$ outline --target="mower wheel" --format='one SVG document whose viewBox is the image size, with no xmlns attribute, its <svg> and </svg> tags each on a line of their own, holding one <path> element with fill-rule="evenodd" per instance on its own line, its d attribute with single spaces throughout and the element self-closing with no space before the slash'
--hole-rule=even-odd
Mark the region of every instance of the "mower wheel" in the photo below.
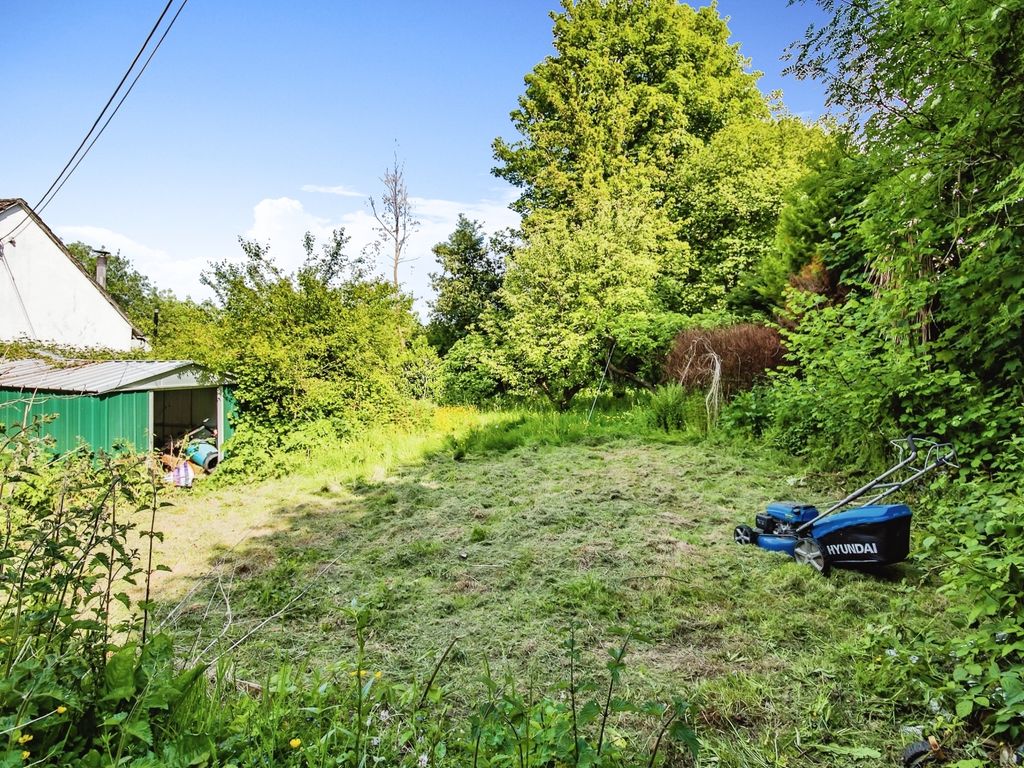
<svg viewBox="0 0 1024 768">
<path fill-rule="evenodd" d="M 739 544 L 744 545 L 757 543 L 758 534 L 754 529 L 747 525 L 739 525 L 734 530 L 734 541 Z"/>
<path fill-rule="evenodd" d="M 905 768 L 917 768 L 938 759 L 941 753 L 930 741 L 918 741 L 910 744 L 905 748 L 902 754 L 902 763 Z"/>
<path fill-rule="evenodd" d="M 822 575 L 827 576 L 830 569 L 829 563 L 825 559 L 824 554 L 819 544 L 812 538 L 801 538 L 798 541 L 793 552 L 794 559 L 797 563 L 809 565 L 815 570 Z"/>
</svg>

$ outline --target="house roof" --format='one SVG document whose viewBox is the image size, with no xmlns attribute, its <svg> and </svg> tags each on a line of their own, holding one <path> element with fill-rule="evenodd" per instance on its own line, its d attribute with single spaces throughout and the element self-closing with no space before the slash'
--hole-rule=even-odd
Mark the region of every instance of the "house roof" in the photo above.
<svg viewBox="0 0 1024 768">
<path fill-rule="evenodd" d="M 86 278 L 103 296 L 108 302 L 124 319 L 131 327 L 133 337 L 144 341 L 145 337 L 141 330 L 134 325 L 123 310 L 104 287 L 100 286 L 79 261 L 73 257 L 63 242 L 30 207 L 24 199 L 17 198 L 0 199 L 0 214 L 13 207 L 20 206 L 25 212 L 27 218 L 32 220 L 54 243 L 79 270 Z"/>
<path fill-rule="evenodd" d="M 139 360 L 91 361 L 61 361 L 57 363 L 39 359 L 0 361 L 0 388 L 27 391 L 61 392 L 92 395 L 120 392 L 211 387 L 226 383 L 192 361 L 184 360 L 162 361 Z"/>
</svg>

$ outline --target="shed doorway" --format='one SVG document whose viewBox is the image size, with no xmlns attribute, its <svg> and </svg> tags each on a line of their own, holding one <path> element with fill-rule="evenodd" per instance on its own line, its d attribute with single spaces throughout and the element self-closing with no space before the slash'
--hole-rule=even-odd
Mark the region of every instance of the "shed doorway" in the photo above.
<svg viewBox="0 0 1024 768">
<path fill-rule="evenodd" d="M 153 426 L 154 448 L 163 451 L 169 444 L 180 442 L 188 433 L 201 427 L 205 421 L 211 432 L 216 431 L 220 423 L 219 414 L 218 391 L 217 387 L 171 390 L 157 390 L 153 392 Z M 217 433 L 217 447 L 219 447 L 221 435 Z"/>
</svg>

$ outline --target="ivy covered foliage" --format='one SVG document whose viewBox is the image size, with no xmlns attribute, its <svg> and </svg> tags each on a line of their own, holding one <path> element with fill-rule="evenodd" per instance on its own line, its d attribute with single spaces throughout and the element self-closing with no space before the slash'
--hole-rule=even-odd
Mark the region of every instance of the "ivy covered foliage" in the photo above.
<svg viewBox="0 0 1024 768">
<path fill-rule="evenodd" d="M 825 451 L 855 461 L 862 451 L 850 434 L 875 431 L 928 433 L 955 440 L 973 468 L 1010 469 L 1020 458 L 1009 447 L 1023 425 L 1024 273 L 1020 268 L 1021 170 L 1024 166 L 1024 145 L 1014 127 L 1016 106 L 1022 96 L 1021 11 L 981 2 L 955 2 L 937 8 L 923 2 L 901 1 L 826 5 L 835 17 L 801 46 L 794 68 L 798 74 L 825 77 L 832 103 L 859 119 L 858 139 L 809 178 L 783 214 L 778 262 L 797 275 L 782 302 L 790 331 L 786 342 L 797 366 L 774 387 L 767 428 L 790 447 Z M 800 285 L 800 270 L 819 262 L 827 276 L 818 286 Z M 762 280 L 762 296 L 779 298 L 766 268 Z"/>
<path fill-rule="evenodd" d="M 949 720 L 978 725 L 1004 739 L 1020 740 L 1024 663 L 1019 622 L 1024 552 L 1021 546 L 1024 403 L 1024 273 L 1020 266 L 1024 145 L 1016 123 L 1024 85 L 1024 8 L 969 0 L 934 5 L 920 0 L 862 0 L 852 3 L 821 0 L 832 18 L 795 49 L 794 72 L 826 82 L 830 103 L 850 117 L 849 137 L 791 192 L 780 221 L 775 251 L 751 273 L 736 301 L 778 312 L 791 364 L 768 384 L 736 399 L 726 417 L 733 428 L 747 427 L 789 451 L 829 464 L 864 469 L 878 465 L 888 435 L 925 434 L 955 443 L 965 464 L 960 488 L 940 488 L 921 503 L 932 512 L 921 558 L 948 591 L 976 597 L 975 610 L 958 618 L 958 633 L 908 637 L 897 627 L 868 628 L 867 653 L 899 653 L 914 664 L 871 667 L 879 684 L 940 707 Z"/>
</svg>

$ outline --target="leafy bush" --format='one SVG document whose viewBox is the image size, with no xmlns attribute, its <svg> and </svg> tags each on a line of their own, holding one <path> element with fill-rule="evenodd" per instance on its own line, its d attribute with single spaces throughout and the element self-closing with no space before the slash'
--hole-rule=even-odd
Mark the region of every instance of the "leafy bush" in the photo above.
<svg viewBox="0 0 1024 768">
<path fill-rule="evenodd" d="M 460 404 L 479 405 L 492 400 L 508 391 L 510 374 L 504 360 L 503 351 L 495 347 L 490 337 L 484 333 L 474 332 L 456 341 L 444 357 L 439 370 L 439 392 L 441 402 L 447 404 Z"/>
<path fill-rule="evenodd" d="M 748 427 L 775 446 L 829 464 L 870 471 L 881 464 L 889 438 L 912 433 L 954 442 L 969 469 L 1008 468 L 1015 458 L 1005 450 L 1024 423 L 1024 409 L 1014 387 L 998 387 L 982 380 L 976 372 L 947 367 L 942 354 L 905 336 L 890 336 L 885 308 L 868 296 L 853 294 L 842 305 L 829 304 L 818 295 L 791 293 L 791 306 L 800 312 L 799 325 L 783 334 L 789 360 L 794 364 L 769 374 L 769 386 L 734 403 L 725 419 L 732 425 Z"/>
<path fill-rule="evenodd" d="M 647 412 L 649 425 L 666 432 L 684 430 L 688 428 L 695 429 L 699 432 L 705 429 L 707 424 L 707 417 L 702 396 L 689 391 L 679 384 L 671 383 L 658 388 L 651 396 L 647 404 Z"/>
<path fill-rule="evenodd" d="M 250 471 L 262 477 L 284 474 L 295 455 L 308 454 L 327 443 L 379 423 L 402 423 L 421 418 L 423 409 L 416 404 L 434 394 L 437 359 L 411 311 L 411 298 L 397 293 L 391 285 L 370 275 L 361 259 L 351 259 L 344 253 L 348 239 L 340 229 L 318 254 L 311 235 L 304 240 L 308 260 L 293 274 L 286 274 L 273 261 L 266 246 L 243 240 L 244 262 L 225 261 L 214 264 L 202 279 L 216 294 L 216 340 L 196 350 L 196 358 L 236 381 L 234 392 L 240 413 L 236 439 L 226 450 L 234 458 L 221 468 L 222 478 L 246 476 Z"/>
<path fill-rule="evenodd" d="M 944 611 L 945 624 L 926 632 L 908 632 L 898 625 L 869 626 L 859 643 L 863 660 L 859 683 L 887 699 L 902 702 L 904 707 L 931 713 L 936 728 L 982 729 L 1002 741 L 1018 744 L 1024 736 L 1024 630 L 1019 619 L 1024 588 L 1024 500 L 1019 480 L 988 485 L 974 483 L 929 494 L 920 504 L 929 529 L 915 557 L 919 565 L 935 572 L 951 608 Z"/>
<path fill-rule="evenodd" d="M 136 521 L 143 512 L 151 526 L 156 513 L 154 486 L 141 461 L 135 458 L 88 457 L 83 454 L 66 455 L 58 467 L 40 461 L 32 428 L 10 438 L 2 450 L 5 492 L 1 500 L 6 525 L 0 552 L 0 657 L 5 673 L 0 686 L 0 733 L 7 737 L 0 750 L 3 765 L 38 764 L 94 767 L 124 764 L 131 755 L 174 753 L 188 734 L 166 732 L 201 671 L 175 668 L 169 638 L 154 633 L 148 623 L 147 602 L 136 612 L 124 585 L 148 580 L 152 570 L 132 541 L 150 542 L 160 534 L 138 528 Z"/>
</svg>

